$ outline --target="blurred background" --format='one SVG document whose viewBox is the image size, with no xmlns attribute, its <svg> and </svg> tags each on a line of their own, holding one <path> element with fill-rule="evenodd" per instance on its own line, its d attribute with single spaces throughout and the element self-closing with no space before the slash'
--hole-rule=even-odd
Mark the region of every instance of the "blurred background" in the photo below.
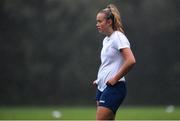
<svg viewBox="0 0 180 121">
<path fill-rule="evenodd" d="M 180 99 L 180 42 L 179 38 L 180 32 L 180 0 L 135 0 L 131 1 L 123 0 L 38 0 L 1 0 L 0 3 L 0 90 L 0 106 L 12 106 L 35 105 L 45 106 L 82 105 L 86 105 L 95 106 L 95 100 L 94 100 L 96 88 L 92 86 L 92 81 L 96 79 L 97 73 L 100 63 L 100 53 L 104 36 L 99 34 L 95 27 L 96 23 L 96 15 L 98 11 L 106 7 L 107 4 L 112 3 L 116 4 L 120 10 L 125 31 L 125 33 L 129 40 L 137 61 L 137 63 L 130 73 L 126 76 L 128 88 L 128 95 L 123 105 L 133 106 L 156 105 L 180 105 Z"/>
</svg>

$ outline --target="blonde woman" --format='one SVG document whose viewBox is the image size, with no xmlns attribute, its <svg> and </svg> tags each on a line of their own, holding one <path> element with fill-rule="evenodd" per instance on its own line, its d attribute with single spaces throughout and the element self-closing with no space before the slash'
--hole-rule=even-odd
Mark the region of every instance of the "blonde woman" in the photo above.
<svg viewBox="0 0 180 121">
<path fill-rule="evenodd" d="M 120 14 L 116 6 L 112 4 L 110 4 L 104 9 L 100 11 L 97 15 L 97 22 L 96 26 L 98 30 L 100 33 L 105 35 L 106 36 L 103 41 L 103 46 L 101 52 L 101 64 L 99 69 L 97 79 L 92 83 L 97 86 L 97 91 L 96 95 L 97 105 L 97 110 L 96 119 L 99 120 L 114 120 L 116 112 L 119 107 L 124 99 L 126 95 L 126 81 L 124 76 L 128 73 L 135 63 L 136 62 L 133 54 L 130 48 L 130 44 L 124 33 L 123 28 L 121 21 Z"/>
</svg>

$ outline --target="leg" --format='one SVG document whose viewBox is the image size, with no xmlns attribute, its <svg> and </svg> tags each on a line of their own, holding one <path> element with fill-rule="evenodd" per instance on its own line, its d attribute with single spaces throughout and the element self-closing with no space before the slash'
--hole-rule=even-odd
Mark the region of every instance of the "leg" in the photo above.
<svg viewBox="0 0 180 121">
<path fill-rule="evenodd" d="M 108 108 L 102 106 L 98 106 L 97 109 L 96 119 L 97 121 L 100 120 L 115 120 L 115 114 Z"/>
<path fill-rule="evenodd" d="M 96 101 L 97 108 L 99 105 L 99 101 Z"/>
</svg>

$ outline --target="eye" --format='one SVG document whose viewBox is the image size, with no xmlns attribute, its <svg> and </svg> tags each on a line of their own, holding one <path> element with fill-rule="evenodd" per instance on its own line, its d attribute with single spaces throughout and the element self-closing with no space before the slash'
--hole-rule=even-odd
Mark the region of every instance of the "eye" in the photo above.
<svg viewBox="0 0 180 121">
<path fill-rule="evenodd" d="M 102 21 L 101 20 L 97 20 L 97 23 L 101 23 Z"/>
</svg>

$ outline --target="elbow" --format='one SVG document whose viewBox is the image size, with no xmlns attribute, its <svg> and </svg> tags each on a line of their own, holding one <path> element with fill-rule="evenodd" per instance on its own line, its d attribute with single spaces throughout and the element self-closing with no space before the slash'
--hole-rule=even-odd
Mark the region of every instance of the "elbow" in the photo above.
<svg viewBox="0 0 180 121">
<path fill-rule="evenodd" d="M 135 57 L 132 62 L 133 65 L 137 64 L 136 63 Z"/>
<path fill-rule="evenodd" d="M 133 66 L 136 64 L 136 59 L 134 58 L 132 58 L 130 62 L 130 65 Z"/>
</svg>

